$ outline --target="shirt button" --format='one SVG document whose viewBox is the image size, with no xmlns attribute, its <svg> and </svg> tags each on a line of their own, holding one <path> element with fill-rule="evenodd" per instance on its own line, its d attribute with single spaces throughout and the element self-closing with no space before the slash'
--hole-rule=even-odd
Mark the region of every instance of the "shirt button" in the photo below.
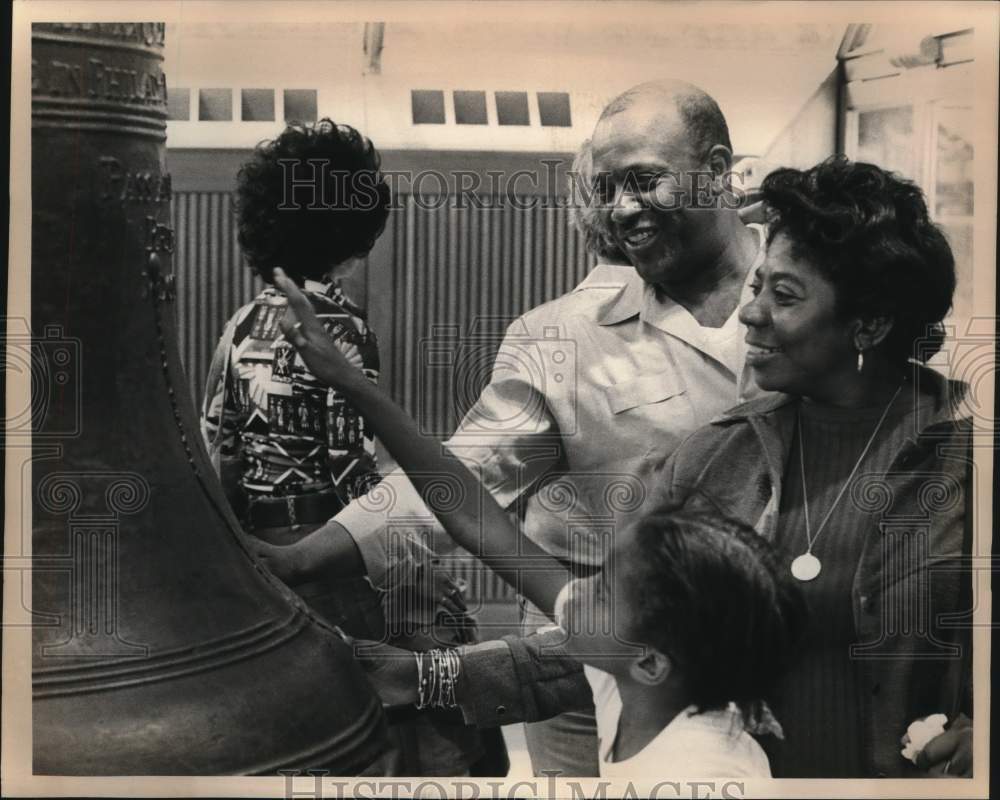
<svg viewBox="0 0 1000 800">
<path fill-rule="evenodd" d="M 506 714 L 507 710 L 504 705 L 498 705 L 496 708 L 495 713 L 499 716 Z"/>
</svg>

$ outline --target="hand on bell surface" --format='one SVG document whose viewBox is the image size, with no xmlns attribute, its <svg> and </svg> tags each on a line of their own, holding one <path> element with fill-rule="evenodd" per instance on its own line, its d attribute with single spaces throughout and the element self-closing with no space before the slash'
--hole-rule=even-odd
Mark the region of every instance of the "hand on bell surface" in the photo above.
<svg viewBox="0 0 1000 800">
<path fill-rule="evenodd" d="M 294 585 L 303 581 L 301 559 L 296 545 L 290 545 L 284 546 L 271 544 L 249 534 L 247 538 L 252 551 L 261 563 L 276 577 L 288 585 Z"/>
<path fill-rule="evenodd" d="M 294 282 L 279 268 L 274 269 L 274 283 L 287 297 L 289 307 L 279 323 L 285 337 L 294 347 L 312 374 L 322 382 L 334 388 L 345 389 L 354 381 L 364 378 L 363 373 L 351 364 L 328 334 L 316 315 L 311 303 Z"/>
<path fill-rule="evenodd" d="M 384 643 L 356 639 L 351 642 L 354 648 L 355 656 L 364 669 L 375 688 L 383 703 L 391 706 L 412 704 L 418 701 L 418 676 L 413 652 Z"/>
<path fill-rule="evenodd" d="M 327 523 L 290 545 L 275 545 L 248 533 L 248 538 L 251 549 L 269 571 L 288 585 L 293 586 L 309 581 L 360 577 L 366 574 L 366 567 L 351 534 L 332 518 Z"/>
</svg>

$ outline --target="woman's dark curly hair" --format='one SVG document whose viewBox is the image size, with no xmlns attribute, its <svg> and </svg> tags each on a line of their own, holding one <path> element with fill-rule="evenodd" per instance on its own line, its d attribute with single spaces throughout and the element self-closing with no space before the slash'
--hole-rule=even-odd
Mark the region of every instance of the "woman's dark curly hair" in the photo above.
<svg viewBox="0 0 1000 800">
<path fill-rule="evenodd" d="M 854 163 L 839 155 L 804 171 L 786 168 L 774 171 L 763 181 L 762 194 L 768 212 L 769 242 L 780 232 L 789 238 L 795 255 L 815 265 L 834 285 L 841 315 L 866 319 L 889 318 L 894 323 L 882 347 L 893 361 L 927 360 L 940 349 L 945 335 L 941 322 L 950 309 L 956 282 L 954 260 L 950 245 L 931 219 L 920 187 L 872 164 Z"/>
<path fill-rule="evenodd" d="M 781 566 L 767 542 L 750 527 L 709 507 L 689 501 L 654 510 L 639 521 L 636 528 L 638 563 L 632 590 L 638 615 L 634 621 L 636 637 L 668 656 L 677 666 L 693 702 L 701 712 L 726 708 L 730 701 L 735 702 L 749 725 L 766 718 L 762 706 L 794 656 L 794 648 L 805 629 L 807 611 L 802 593 L 787 569 Z"/>
<path fill-rule="evenodd" d="M 251 159 L 242 166 L 237 177 L 237 205 L 239 242 L 249 266 L 268 283 L 272 280 L 272 270 L 279 266 L 294 279 L 320 279 L 338 264 L 367 254 L 385 227 L 391 194 L 380 172 L 380 155 L 369 140 L 352 127 L 323 119 L 311 125 L 291 124 L 275 139 L 259 143 Z"/>
</svg>

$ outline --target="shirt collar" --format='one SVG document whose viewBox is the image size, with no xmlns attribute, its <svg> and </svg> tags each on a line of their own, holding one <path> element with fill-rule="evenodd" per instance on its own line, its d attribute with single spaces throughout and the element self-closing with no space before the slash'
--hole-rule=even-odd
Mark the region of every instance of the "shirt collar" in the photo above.
<svg viewBox="0 0 1000 800">
<path fill-rule="evenodd" d="M 574 292 L 592 288 L 609 288 L 620 289 L 637 274 L 631 265 L 619 265 L 598 263 L 572 291 Z"/>
<path fill-rule="evenodd" d="M 921 364 L 913 363 L 912 382 L 933 396 L 934 402 L 919 414 L 917 429 L 922 431 L 933 425 L 970 417 L 968 385 L 960 381 L 949 379 L 936 370 Z M 797 400 L 797 396 L 779 392 L 766 392 L 760 396 L 727 410 L 713 419 L 710 424 L 717 424 L 745 420 L 752 416 L 768 414 Z"/>
<path fill-rule="evenodd" d="M 634 268 L 628 266 L 629 273 L 626 277 L 626 281 L 617 294 L 606 302 L 603 309 L 598 312 L 597 317 L 598 324 L 604 326 L 616 324 L 637 316 L 641 312 L 646 285 Z"/>
</svg>

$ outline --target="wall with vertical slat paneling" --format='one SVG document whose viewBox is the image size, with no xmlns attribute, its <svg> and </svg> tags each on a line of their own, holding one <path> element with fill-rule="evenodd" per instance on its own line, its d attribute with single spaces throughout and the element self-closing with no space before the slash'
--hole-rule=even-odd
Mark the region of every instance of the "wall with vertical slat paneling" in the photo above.
<svg viewBox="0 0 1000 800">
<path fill-rule="evenodd" d="M 381 339 L 383 356 L 382 384 L 420 423 L 423 429 L 443 436 L 451 432 L 487 379 L 496 348 L 506 326 L 522 312 L 567 292 L 582 280 L 593 262 L 570 221 L 565 205 L 538 198 L 531 208 L 430 208 L 411 195 L 402 195 L 379 246 L 369 260 L 368 289 L 371 320 Z M 441 363 L 428 363 L 429 349 L 443 357 L 452 342 L 456 360 L 451 369 Z"/>
<path fill-rule="evenodd" d="M 192 396 L 196 404 L 201 403 L 204 387 L 204 381 L 212 354 L 226 321 L 236 310 L 261 290 L 263 283 L 244 265 L 237 241 L 237 234 L 230 192 L 215 191 L 176 191 L 173 196 L 172 222 L 175 233 L 174 267 L 177 285 L 177 310 L 180 354 L 187 373 Z"/>
</svg>

